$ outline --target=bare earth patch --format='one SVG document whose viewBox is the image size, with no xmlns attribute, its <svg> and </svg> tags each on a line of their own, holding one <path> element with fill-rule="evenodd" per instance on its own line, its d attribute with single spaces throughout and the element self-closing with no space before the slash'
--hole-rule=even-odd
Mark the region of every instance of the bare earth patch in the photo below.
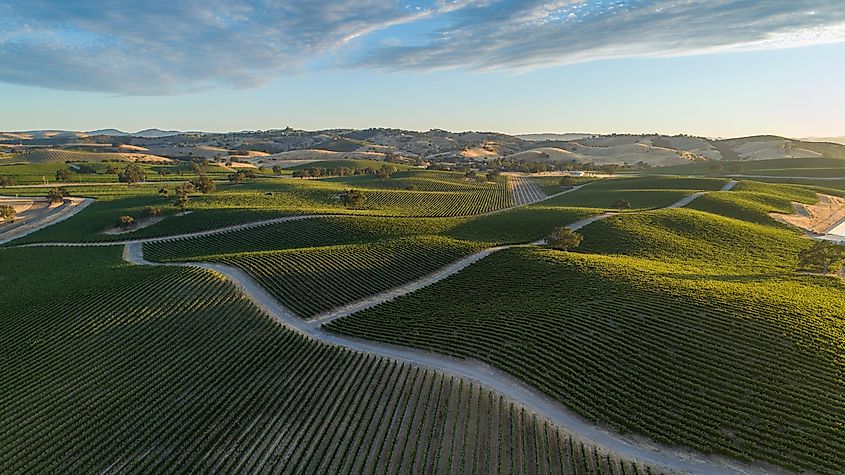
<svg viewBox="0 0 845 475">
<path fill-rule="evenodd" d="M 156 217 L 144 218 L 136 220 L 133 225 L 125 228 L 118 227 L 116 226 L 102 231 L 102 234 L 109 235 L 118 235 L 130 233 L 150 226 L 164 219 L 164 217 L 158 216 Z"/>
<path fill-rule="evenodd" d="M 829 195 L 819 194 L 819 199 L 818 203 L 814 205 L 810 205 L 799 203 L 793 203 L 796 212 L 792 214 L 770 213 L 770 216 L 777 220 L 800 228 L 815 234 L 826 234 L 845 219 L 845 199 Z"/>
</svg>

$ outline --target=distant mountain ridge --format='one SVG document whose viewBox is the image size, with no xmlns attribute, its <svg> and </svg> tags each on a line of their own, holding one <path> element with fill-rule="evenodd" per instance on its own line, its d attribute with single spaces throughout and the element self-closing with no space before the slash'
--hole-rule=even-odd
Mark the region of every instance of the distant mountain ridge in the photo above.
<svg viewBox="0 0 845 475">
<path fill-rule="evenodd" d="M 829 137 L 809 137 L 803 138 L 800 140 L 811 142 L 823 142 L 834 143 L 838 144 L 845 145 L 845 136 L 833 136 Z"/>
<path fill-rule="evenodd" d="M 114 136 L 128 136 L 146 138 L 156 138 L 165 137 L 183 134 L 185 132 L 173 130 L 163 130 L 155 128 L 145 129 L 134 133 L 126 132 L 113 128 L 111 129 L 102 129 L 85 132 L 86 135 L 93 136 L 107 135 Z"/>
<path fill-rule="evenodd" d="M 197 157 L 216 159 L 231 157 L 257 157 L 296 151 L 330 152 L 338 155 L 387 157 L 392 154 L 431 163 L 451 164 L 464 163 L 471 167 L 474 162 L 502 159 L 529 162 L 569 162 L 650 166 L 670 166 L 704 161 L 735 160 L 762 160 L 792 158 L 845 158 L 845 144 L 837 143 L 834 137 L 819 141 L 800 140 L 771 135 L 718 139 L 689 135 L 633 134 L 551 133 L 512 135 L 495 132 L 472 131 L 456 132 L 434 129 L 425 132 L 390 128 L 301 130 L 291 128 L 221 133 L 183 132 L 174 130 L 148 129 L 133 133 L 110 128 L 83 132 L 53 130 L 22 132 L 0 132 L 0 144 L 6 152 L 38 147 L 69 148 L 87 148 L 93 152 L 132 146 L 151 154 L 172 158 Z"/>
</svg>

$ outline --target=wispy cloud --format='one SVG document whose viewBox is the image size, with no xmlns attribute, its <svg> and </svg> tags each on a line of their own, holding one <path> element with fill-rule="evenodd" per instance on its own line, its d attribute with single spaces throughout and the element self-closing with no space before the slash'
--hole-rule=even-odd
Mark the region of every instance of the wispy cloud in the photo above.
<svg viewBox="0 0 845 475">
<path fill-rule="evenodd" d="M 158 0 L 141 2 L 126 0 L 93 0 L 82 2 L 59 0 L 0 0 L 0 81 L 63 89 L 102 91 L 131 94 L 171 94 L 217 86 L 252 87 L 280 75 L 294 73 L 336 51 L 342 67 L 366 67 L 392 70 L 457 68 L 490 70 L 531 68 L 605 58 L 694 54 L 735 50 L 780 48 L 845 40 L 845 10 L 840 1 L 750 0 L 571 0 L 549 1 L 525 0 L 439 0 L 429 1 L 367 0 L 252 1 L 222 0 Z M 382 31 L 390 31 L 391 41 L 360 42 Z M 403 28 L 414 29 L 414 44 L 403 42 Z"/>
</svg>

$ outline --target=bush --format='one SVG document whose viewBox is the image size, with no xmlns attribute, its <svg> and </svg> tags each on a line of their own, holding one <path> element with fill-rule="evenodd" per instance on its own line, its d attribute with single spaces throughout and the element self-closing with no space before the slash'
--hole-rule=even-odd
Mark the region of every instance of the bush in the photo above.
<svg viewBox="0 0 845 475">
<path fill-rule="evenodd" d="M 122 229 L 126 229 L 132 227 L 135 223 L 135 218 L 131 216 L 126 215 L 120 216 L 117 220 L 117 227 Z"/>
<path fill-rule="evenodd" d="M 359 208 L 363 206 L 366 201 L 366 197 L 362 191 L 353 189 L 343 192 L 340 196 L 340 201 L 345 205 L 350 208 Z"/>
<path fill-rule="evenodd" d="M 142 217 L 146 218 L 150 218 L 157 217 L 161 215 L 161 209 L 157 207 L 149 206 L 145 207 L 142 211 Z"/>
<path fill-rule="evenodd" d="M 9 205 L 2 205 L 0 208 L 0 216 L 5 222 L 10 223 L 14 223 L 16 216 L 16 212 L 13 206 Z"/>
</svg>

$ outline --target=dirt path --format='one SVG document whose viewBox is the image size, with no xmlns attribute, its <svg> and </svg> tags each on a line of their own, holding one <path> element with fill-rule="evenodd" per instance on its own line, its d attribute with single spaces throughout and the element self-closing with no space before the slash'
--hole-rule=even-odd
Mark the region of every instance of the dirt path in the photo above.
<svg viewBox="0 0 845 475">
<path fill-rule="evenodd" d="M 85 198 L 65 198 L 60 206 L 45 208 L 45 211 L 33 212 L 31 216 L 22 216 L 20 222 L 0 226 L 0 244 L 4 244 L 32 233 L 69 218 L 73 216 L 91 204 L 93 200 Z"/>
</svg>

